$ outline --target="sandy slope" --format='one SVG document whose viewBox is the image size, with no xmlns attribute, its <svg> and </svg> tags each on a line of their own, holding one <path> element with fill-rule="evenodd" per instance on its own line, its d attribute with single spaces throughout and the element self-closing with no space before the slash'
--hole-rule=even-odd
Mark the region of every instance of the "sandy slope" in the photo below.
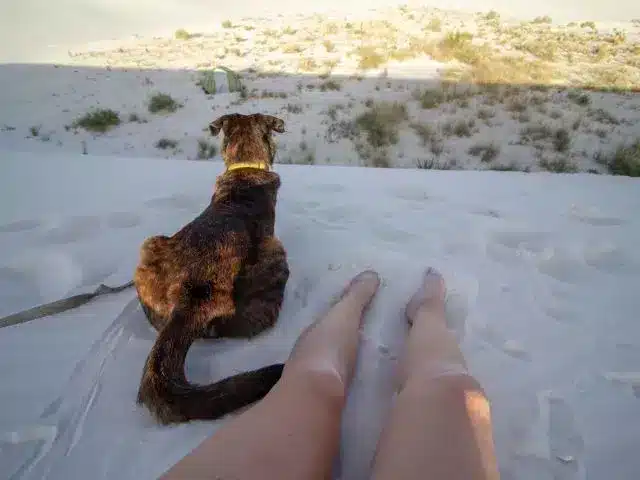
<svg viewBox="0 0 640 480">
<path fill-rule="evenodd" d="M 640 469 L 636 448 L 640 429 L 638 300 L 640 224 L 640 183 L 624 177 L 476 172 L 442 172 L 324 167 L 278 166 L 283 182 L 278 204 L 277 230 L 287 249 L 292 270 L 281 318 L 275 330 L 252 342 L 202 342 L 195 346 L 187 363 L 189 377 L 200 382 L 285 358 L 299 332 L 316 316 L 353 273 L 374 266 L 384 276 L 384 285 L 364 327 L 361 355 L 344 422 L 339 472 L 343 480 L 363 480 L 391 397 L 392 376 L 405 334 L 401 311 L 426 262 L 443 270 L 449 286 L 448 319 L 461 335 L 463 351 L 493 402 L 497 445 L 503 477 L 508 480 L 575 480 L 589 478 L 635 479 Z M 206 422 L 161 429 L 134 402 L 140 368 L 155 337 L 130 290 L 60 315 L 0 330 L 0 405 L 0 464 L 4 473 L 21 479 L 116 478 L 153 479 L 219 425 Z M 0 315 L 91 288 L 99 283 L 118 284 L 130 279 L 140 243 L 147 235 L 172 232 L 199 212 L 208 200 L 220 163 L 65 155 L 3 154 L 0 214 Z"/>
</svg>

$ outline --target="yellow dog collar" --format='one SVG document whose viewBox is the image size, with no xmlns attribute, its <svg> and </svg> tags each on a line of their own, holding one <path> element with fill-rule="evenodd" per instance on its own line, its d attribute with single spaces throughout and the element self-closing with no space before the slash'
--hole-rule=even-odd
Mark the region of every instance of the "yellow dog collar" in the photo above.
<svg viewBox="0 0 640 480">
<path fill-rule="evenodd" d="M 243 168 L 252 168 L 261 169 L 266 171 L 270 171 L 269 165 L 265 162 L 241 162 L 239 163 L 235 163 L 227 167 L 227 172 Z"/>
</svg>

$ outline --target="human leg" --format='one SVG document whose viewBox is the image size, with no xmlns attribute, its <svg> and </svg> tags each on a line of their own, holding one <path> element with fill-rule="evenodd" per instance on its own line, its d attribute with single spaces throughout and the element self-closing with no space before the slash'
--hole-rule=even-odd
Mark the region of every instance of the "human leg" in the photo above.
<svg viewBox="0 0 640 480">
<path fill-rule="evenodd" d="M 397 395 L 387 425 L 381 435 L 374 462 L 372 478 L 376 480 L 459 479 L 498 479 L 499 475 L 494 451 L 489 403 L 479 383 L 467 373 L 465 361 L 453 334 L 447 329 L 444 308 L 445 287 L 443 279 L 437 271 L 430 269 L 425 273 L 423 285 L 410 300 L 406 309 L 406 315 L 411 327 L 404 357 L 399 374 Z"/>
<path fill-rule="evenodd" d="M 326 315 L 306 329 L 295 344 L 280 380 L 266 397 L 224 425 L 213 435 L 168 471 L 163 478 L 206 478 L 242 480 L 259 478 L 266 480 L 311 480 L 331 478 L 333 461 L 338 447 L 341 416 L 356 360 L 361 320 L 379 285 L 378 276 L 372 272 L 365 272 L 355 278 L 346 289 L 342 297 Z"/>
</svg>

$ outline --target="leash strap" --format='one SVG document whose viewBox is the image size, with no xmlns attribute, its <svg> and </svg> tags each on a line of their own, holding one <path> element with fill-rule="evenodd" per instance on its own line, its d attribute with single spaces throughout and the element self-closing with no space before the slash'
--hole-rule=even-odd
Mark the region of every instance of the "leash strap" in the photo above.
<svg viewBox="0 0 640 480">
<path fill-rule="evenodd" d="M 134 285 L 133 281 L 114 287 L 110 287 L 101 283 L 95 291 L 76 295 L 25 310 L 0 318 L 0 328 L 16 325 L 47 316 L 60 313 L 80 306 L 87 303 L 96 297 L 108 294 L 120 292 Z"/>
</svg>

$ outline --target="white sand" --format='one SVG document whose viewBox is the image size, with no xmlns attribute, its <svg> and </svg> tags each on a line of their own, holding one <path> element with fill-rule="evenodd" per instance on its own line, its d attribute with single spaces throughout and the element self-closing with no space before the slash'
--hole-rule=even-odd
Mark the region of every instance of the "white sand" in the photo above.
<svg viewBox="0 0 640 480">
<path fill-rule="evenodd" d="M 594 478 L 634 479 L 640 470 L 636 448 L 640 429 L 638 300 L 640 223 L 640 182 L 622 177 L 482 172 L 441 172 L 323 167 L 278 166 L 283 182 L 278 207 L 277 231 L 288 251 L 292 270 L 281 317 L 275 330 L 255 341 L 201 342 L 191 350 L 187 364 L 189 378 L 202 382 L 285 358 L 297 336 L 353 273 L 371 266 L 383 273 L 384 285 L 364 327 L 361 355 L 345 416 L 340 466 L 343 480 L 363 480 L 392 392 L 392 373 L 406 334 L 401 312 L 426 263 L 440 267 L 449 285 L 448 318 L 461 334 L 464 354 L 492 400 L 497 446 L 503 479 L 575 479 Z M 200 422 L 169 428 L 155 426 L 146 411 L 134 405 L 141 367 L 155 336 L 138 305 L 132 289 L 63 314 L 0 330 L 0 379 L 0 462 L 4 477 L 28 479 L 108 478 L 153 479 L 210 433 L 221 423 Z M 141 241 L 148 235 L 172 232 L 199 212 L 208 200 L 221 163 L 67 155 L 13 154 L 4 154 L 0 186 L 4 200 L 0 209 L 0 316 L 104 283 L 118 285 L 130 278 Z"/>
</svg>

